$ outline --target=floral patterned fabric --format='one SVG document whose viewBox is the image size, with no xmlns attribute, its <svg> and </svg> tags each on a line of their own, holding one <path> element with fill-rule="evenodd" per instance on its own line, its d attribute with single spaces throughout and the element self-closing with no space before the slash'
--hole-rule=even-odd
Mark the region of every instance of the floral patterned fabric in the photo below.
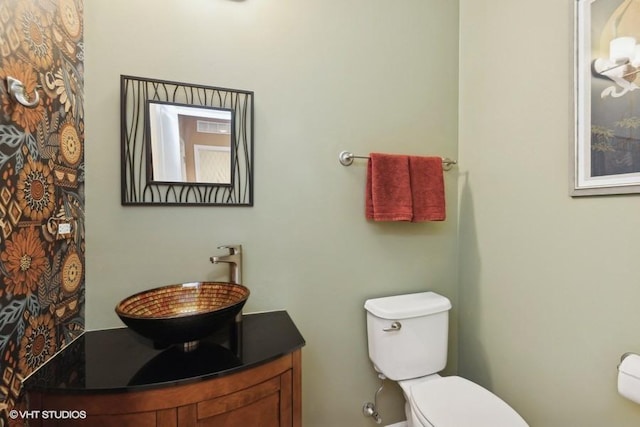
<svg viewBox="0 0 640 427">
<path fill-rule="evenodd" d="M 84 176 L 83 55 L 82 0 L 3 0 L 0 4 L 0 192 L 0 376 L 0 408 L 12 408 L 18 400 L 21 381 L 82 332 L 84 328 Z M 22 106 L 8 96 L 6 80 L 9 76 L 22 81 L 30 98 L 37 90 L 40 100 L 34 109 Z M 6 425 L 9 421 L 4 414 L 0 424 Z M 59 227 L 71 224 L 70 231 Z"/>
</svg>

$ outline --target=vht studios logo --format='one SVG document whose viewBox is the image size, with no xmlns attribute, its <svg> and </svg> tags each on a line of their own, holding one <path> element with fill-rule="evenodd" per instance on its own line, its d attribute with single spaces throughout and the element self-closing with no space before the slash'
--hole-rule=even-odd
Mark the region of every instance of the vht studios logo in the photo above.
<svg viewBox="0 0 640 427">
<path fill-rule="evenodd" d="M 9 418 L 14 419 L 85 419 L 87 415 L 85 410 L 15 410 L 16 409 L 9 411 Z"/>
</svg>

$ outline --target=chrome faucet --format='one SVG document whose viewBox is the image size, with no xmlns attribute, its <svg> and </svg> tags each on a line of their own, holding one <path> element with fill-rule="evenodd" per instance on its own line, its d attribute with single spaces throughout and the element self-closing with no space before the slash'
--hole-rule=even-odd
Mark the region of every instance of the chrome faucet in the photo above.
<svg viewBox="0 0 640 427">
<path fill-rule="evenodd" d="M 242 245 L 224 245 L 217 248 L 220 249 L 226 249 L 229 251 L 229 255 L 213 256 L 209 259 L 213 264 L 228 263 L 230 268 L 229 281 L 236 284 L 242 284 Z"/>
</svg>

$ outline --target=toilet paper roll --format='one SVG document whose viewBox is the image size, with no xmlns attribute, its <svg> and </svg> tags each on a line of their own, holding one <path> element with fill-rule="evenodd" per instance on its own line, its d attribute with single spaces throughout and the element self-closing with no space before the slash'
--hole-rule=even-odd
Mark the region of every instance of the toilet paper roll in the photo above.
<svg viewBox="0 0 640 427">
<path fill-rule="evenodd" d="M 626 398 L 636 403 L 640 404 L 640 355 L 636 354 L 629 354 L 624 356 L 618 368 L 618 392 Z"/>
</svg>

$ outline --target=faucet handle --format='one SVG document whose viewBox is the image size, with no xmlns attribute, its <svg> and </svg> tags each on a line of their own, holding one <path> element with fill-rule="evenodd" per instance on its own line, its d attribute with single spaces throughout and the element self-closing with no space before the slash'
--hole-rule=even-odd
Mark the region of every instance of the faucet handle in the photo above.
<svg viewBox="0 0 640 427">
<path fill-rule="evenodd" d="M 223 245 L 218 247 L 218 249 L 228 249 L 231 255 L 238 254 L 242 252 L 242 245 L 240 244 L 237 244 L 233 245 Z"/>
</svg>

